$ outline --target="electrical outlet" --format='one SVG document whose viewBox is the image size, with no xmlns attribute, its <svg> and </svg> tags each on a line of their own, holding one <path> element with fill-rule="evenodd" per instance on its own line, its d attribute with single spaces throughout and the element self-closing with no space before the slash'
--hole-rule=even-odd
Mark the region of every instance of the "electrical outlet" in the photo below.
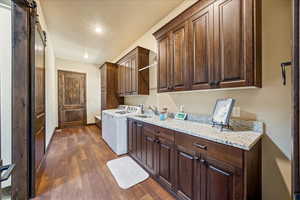
<svg viewBox="0 0 300 200">
<path fill-rule="evenodd" d="M 233 109 L 232 116 L 234 117 L 238 117 L 236 118 L 240 117 L 241 114 L 240 107 L 234 107 Z"/>
</svg>

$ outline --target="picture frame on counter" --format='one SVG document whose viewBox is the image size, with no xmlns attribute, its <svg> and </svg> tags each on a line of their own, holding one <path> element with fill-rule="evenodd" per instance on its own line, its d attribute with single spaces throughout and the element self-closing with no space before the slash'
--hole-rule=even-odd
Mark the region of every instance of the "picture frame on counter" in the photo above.
<svg viewBox="0 0 300 200">
<path fill-rule="evenodd" d="M 218 99 L 214 107 L 212 118 L 212 123 L 213 127 L 218 126 L 220 126 L 222 131 L 224 127 L 230 128 L 229 127 L 230 119 L 235 102 L 235 100 L 231 98 L 226 98 L 228 99 Z"/>
</svg>

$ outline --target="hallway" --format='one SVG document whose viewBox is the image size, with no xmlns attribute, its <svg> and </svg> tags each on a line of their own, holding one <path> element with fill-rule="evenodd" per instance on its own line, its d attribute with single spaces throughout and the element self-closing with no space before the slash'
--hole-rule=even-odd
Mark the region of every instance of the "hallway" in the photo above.
<svg viewBox="0 0 300 200">
<path fill-rule="evenodd" d="M 146 181 L 127 190 L 122 190 L 117 184 L 106 165 L 106 162 L 117 157 L 108 147 L 99 136 L 99 129 L 95 126 L 87 126 L 80 128 L 70 128 L 59 131 L 55 134 L 44 164 L 45 167 L 37 190 L 37 196 L 34 200 L 66 200 L 70 199 L 75 200 L 116 200 L 120 199 L 125 200 L 149 200 L 156 199 L 170 200 L 175 199 L 151 178 Z"/>
</svg>

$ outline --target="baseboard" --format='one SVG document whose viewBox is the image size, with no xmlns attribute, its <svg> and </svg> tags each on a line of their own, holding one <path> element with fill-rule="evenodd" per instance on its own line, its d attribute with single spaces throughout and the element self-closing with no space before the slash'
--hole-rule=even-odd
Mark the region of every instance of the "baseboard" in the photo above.
<svg viewBox="0 0 300 200">
<path fill-rule="evenodd" d="M 85 126 L 92 126 L 96 125 L 96 123 L 89 123 Z"/>
<path fill-rule="evenodd" d="M 40 179 L 43 172 L 46 166 L 46 163 L 45 163 L 47 156 L 49 152 L 49 150 L 51 146 L 52 142 L 57 130 L 60 128 L 56 127 L 55 128 L 52 135 L 49 143 L 47 147 L 46 148 L 45 153 L 42 160 L 40 165 L 37 170 L 36 175 L 36 184 L 37 186 L 40 182 Z"/>
</svg>

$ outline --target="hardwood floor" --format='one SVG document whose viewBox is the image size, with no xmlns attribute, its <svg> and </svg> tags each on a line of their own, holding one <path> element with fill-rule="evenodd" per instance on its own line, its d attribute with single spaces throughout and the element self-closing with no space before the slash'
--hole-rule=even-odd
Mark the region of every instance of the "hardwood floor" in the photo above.
<svg viewBox="0 0 300 200">
<path fill-rule="evenodd" d="M 35 200 L 53 199 L 54 200 L 66 200 L 70 199 L 75 200 L 128 200 L 171 200 L 175 199 L 151 178 L 127 190 L 122 190 L 117 184 L 106 165 L 107 161 L 117 158 L 117 157 L 100 137 L 99 130 L 96 126 L 88 126 L 81 128 L 68 128 L 56 133 L 54 137 L 45 161 L 45 167 L 38 185 L 37 192 L 37 196 Z"/>
</svg>

